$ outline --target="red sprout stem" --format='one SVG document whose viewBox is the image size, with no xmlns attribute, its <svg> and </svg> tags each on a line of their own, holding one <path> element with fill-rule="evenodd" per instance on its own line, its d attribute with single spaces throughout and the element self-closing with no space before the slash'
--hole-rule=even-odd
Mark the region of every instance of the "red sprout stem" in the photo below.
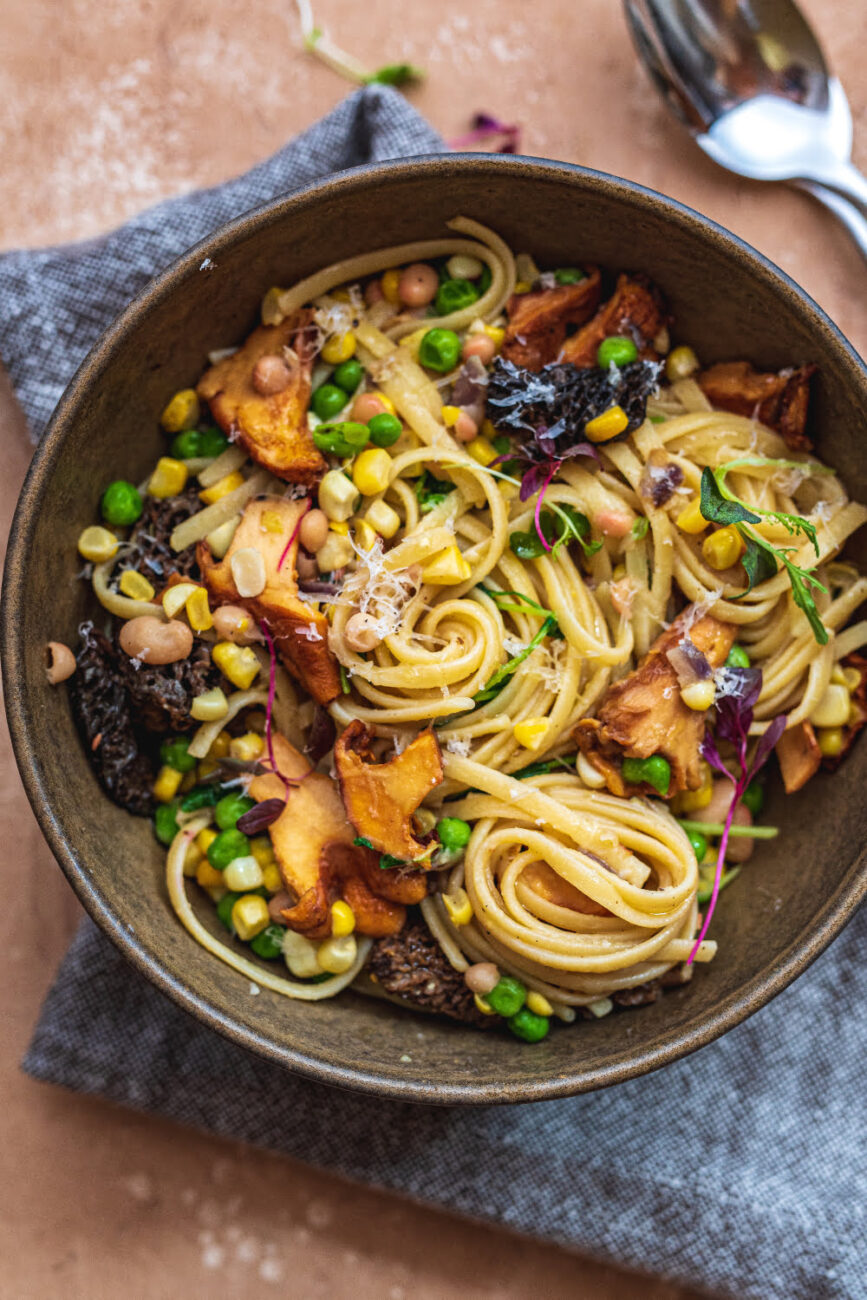
<svg viewBox="0 0 867 1300">
<path fill-rule="evenodd" d="M 746 782 L 743 778 L 735 786 L 732 798 L 725 821 L 718 854 L 712 892 L 708 907 L 700 931 L 688 958 L 686 965 L 692 965 L 699 948 L 707 933 L 712 919 L 718 897 L 730 830 L 733 823 L 734 814 L 746 787 Z"/>
<path fill-rule="evenodd" d="M 312 503 L 311 498 L 308 497 L 305 502 L 304 508 L 299 516 L 295 526 L 285 547 L 280 557 L 277 568 L 278 572 L 282 567 L 290 551 L 292 546 L 299 534 L 301 523 L 305 515 L 311 507 Z"/>
<path fill-rule="evenodd" d="M 547 541 L 545 537 L 541 526 L 540 513 L 543 500 L 546 492 L 559 466 L 560 462 L 554 462 L 541 488 L 538 493 L 534 513 L 534 522 L 537 534 L 545 550 L 550 552 L 553 548 Z"/>
</svg>

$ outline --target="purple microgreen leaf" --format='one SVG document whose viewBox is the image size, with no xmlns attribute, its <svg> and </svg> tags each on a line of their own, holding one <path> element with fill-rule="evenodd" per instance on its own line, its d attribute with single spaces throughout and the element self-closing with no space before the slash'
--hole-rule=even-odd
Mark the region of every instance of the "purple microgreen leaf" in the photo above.
<svg viewBox="0 0 867 1300">
<path fill-rule="evenodd" d="M 316 706 L 310 731 L 304 751 L 313 764 L 317 763 L 333 746 L 336 738 L 336 730 L 335 723 L 326 709 L 321 706 Z"/>
<path fill-rule="evenodd" d="M 778 715 L 771 722 L 759 740 L 747 780 L 748 785 L 768 760 L 775 746 L 785 730 L 787 721 L 787 715 Z"/>
<path fill-rule="evenodd" d="M 254 835 L 265 829 L 276 821 L 281 815 L 286 806 L 286 800 L 274 797 L 263 801 L 242 815 L 236 823 L 239 830 L 248 835 Z"/>
</svg>

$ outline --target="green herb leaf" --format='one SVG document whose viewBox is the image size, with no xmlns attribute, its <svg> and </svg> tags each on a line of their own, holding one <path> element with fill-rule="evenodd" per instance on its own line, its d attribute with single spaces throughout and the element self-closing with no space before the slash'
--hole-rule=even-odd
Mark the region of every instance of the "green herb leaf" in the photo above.
<svg viewBox="0 0 867 1300">
<path fill-rule="evenodd" d="M 630 537 L 634 540 L 641 540 L 646 536 L 649 530 L 649 519 L 645 516 L 638 516 L 630 529 Z"/>
<path fill-rule="evenodd" d="M 368 84 L 377 83 L 398 87 L 423 80 L 425 75 L 423 70 L 407 63 L 388 64 L 379 69 L 368 78 Z"/>
<path fill-rule="evenodd" d="M 416 482 L 415 491 L 422 514 L 428 513 L 444 501 L 449 494 L 456 490 L 453 482 L 446 480 L 439 480 L 426 469 L 424 473 Z"/>
<path fill-rule="evenodd" d="M 369 839 L 359 836 L 358 836 L 353 839 L 353 846 L 363 847 L 375 851 L 375 847 Z"/>
<path fill-rule="evenodd" d="M 547 636 L 552 635 L 558 628 L 557 617 L 552 614 L 547 618 L 528 644 L 494 673 L 485 686 L 473 696 L 474 704 L 479 705 L 485 703 L 496 696 L 509 678 Z"/>
<path fill-rule="evenodd" d="M 350 694 L 351 689 L 347 673 L 343 665 L 339 664 L 339 672 L 342 694 Z"/>
<path fill-rule="evenodd" d="M 539 775 L 548 774 L 559 767 L 571 772 L 574 770 L 577 754 L 555 757 L 550 759 L 531 764 L 512 773 L 512 778 L 522 780 Z"/>
<path fill-rule="evenodd" d="M 760 516 L 754 513 L 737 500 L 732 500 L 724 496 L 713 470 L 706 466 L 702 473 L 700 507 L 701 514 L 706 520 L 725 526 L 739 522 L 760 523 Z"/>
<path fill-rule="evenodd" d="M 747 575 L 748 585 L 745 591 L 734 597 L 735 601 L 745 596 L 757 585 L 775 576 L 778 571 L 776 560 L 772 554 L 756 544 L 751 535 L 743 529 L 742 534 L 746 549 L 741 561 Z"/>
</svg>

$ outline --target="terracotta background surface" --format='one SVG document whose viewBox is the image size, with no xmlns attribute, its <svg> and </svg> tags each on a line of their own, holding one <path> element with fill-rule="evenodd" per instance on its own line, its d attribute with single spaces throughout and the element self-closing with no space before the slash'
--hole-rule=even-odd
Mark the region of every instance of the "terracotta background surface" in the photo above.
<svg viewBox="0 0 867 1300">
<path fill-rule="evenodd" d="M 215 1299 L 251 1294 L 389 1300 L 554 1298 L 684 1300 L 690 1293 L 422 1209 L 293 1163 L 31 1083 L 16 1068 L 44 993 L 78 919 L 78 907 L 43 843 L 24 798 L 3 732 L 0 841 L 9 846 L 0 933 L 2 1024 L 0 1179 L 0 1296 L 40 1299 L 61 1294 L 95 1300 L 123 1293 L 144 1300 L 206 1293 Z M 92 236 L 167 194 L 219 181 L 264 157 L 338 101 L 349 87 L 300 50 L 297 14 L 289 0 L 266 0 L 243 7 L 226 0 L 4 0 L 0 49 L 0 144 L 3 161 L 0 249 Z M 361 6 L 345 0 L 315 0 L 316 19 L 370 66 L 406 58 L 428 70 L 428 79 L 410 98 L 448 139 L 464 131 L 472 112 L 482 108 L 523 126 L 523 151 L 584 163 L 652 185 L 722 221 L 775 260 L 813 294 L 863 352 L 867 344 L 866 269 L 835 224 L 803 195 L 733 180 L 711 166 L 664 115 L 636 64 L 616 0 L 413 0 L 381 0 Z M 848 90 L 856 123 L 856 161 L 867 167 L 867 82 L 860 63 L 867 36 L 867 9 L 860 0 L 805 0 L 804 4 Z M 4 459 L 0 507 L 6 531 L 29 454 L 21 418 L 5 383 L 0 382 L 0 430 Z"/>
</svg>

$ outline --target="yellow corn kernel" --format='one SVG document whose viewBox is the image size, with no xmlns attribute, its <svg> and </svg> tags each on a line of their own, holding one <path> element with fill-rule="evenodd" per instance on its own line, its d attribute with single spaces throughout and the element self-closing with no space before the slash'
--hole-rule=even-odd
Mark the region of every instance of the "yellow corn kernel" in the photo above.
<svg viewBox="0 0 867 1300">
<path fill-rule="evenodd" d="M 273 895 L 281 892 L 284 888 L 282 877 L 276 861 L 271 861 L 262 866 L 263 885 L 268 892 Z"/>
<path fill-rule="evenodd" d="M 335 301 L 343 303 L 351 303 L 351 298 L 348 290 L 344 288 L 330 290 L 330 297 Z"/>
<path fill-rule="evenodd" d="M 626 575 L 626 569 L 625 564 L 617 564 L 612 571 L 612 581 L 616 582 L 622 580 Z"/>
<path fill-rule="evenodd" d="M 366 552 L 370 551 L 374 546 L 378 539 L 378 534 L 376 531 L 366 519 L 362 518 L 355 523 L 354 534 L 354 540 L 357 546 L 362 550 Z"/>
<path fill-rule="evenodd" d="M 218 759 L 223 758 L 229 755 L 231 746 L 231 739 L 226 732 L 222 731 L 215 737 L 208 752 L 208 757 L 212 759 Z"/>
<path fill-rule="evenodd" d="M 331 530 L 325 543 L 316 553 L 316 562 L 320 573 L 330 572 L 345 566 L 353 559 L 354 550 L 348 536 L 342 536 Z"/>
<path fill-rule="evenodd" d="M 243 485 L 244 479 L 240 471 L 233 471 L 208 488 L 199 493 L 200 499 L 207 505 L 213 504 Z"/>
<path fill-rule="evenodd" d="M 362 451 L 355 460 L 352 473 L 352 480 L 357 490 L 366 496 L 372 496 L 384 491 L 388 486 L 392 462 L 392 458 L 384 448 L 371 447 Z"/>
<path fill-rule="evenodd" d="M 696 535 L 705 531 L 709 522 L 702 516 L 700 508 L 700 497 L 696 496 L 689 503 L 678 515 L 675 522 L 678 529 L 687 534 Z"/>
<path fill-rule="evenodd" d="M 472 904 L 465 889 L 459 887 L 442 895 L 444 906 L 453 925 L 460 927 L 467 925 L 472 919 L 473 915 Z"/>
<path fill-rule="evenodd" d="M 190 707 L 191 717 L 197 721 L 216 721 L 224 717 L 228 711 L 228 703 L 225 695 L 221 688 L 214 688 L 194 698 Z"/>
<path fill-rule="evenodd" d="M 474 1002 L 477 1008 L 482 1014 L 492 1016 L 497 1014 L 489 1004 L 478 994 L 474 994 Z"/>
<path fill-rule="evenodd" d="M 549 1017 L 553 1014 L 553 1007 L 547 998 L 542 994 L 535 990 L 529 990 L 527 994 L 526 1003 L 527 1009 L 537 1015 Z"/>
<path fill-rule="evenodd" d="M 689 377 L 699 368 L 699 361 L 693 349 L 688 346 L 678 346 L 671 351 L 666 359 L 665 370 L 667 379 L 672 383 Z"/>
<path fill-rule="evenodd" d="M 348 970 L 356 959 L 357 953 L 357 942 L 353 933 L 338 937 L 334 936 L 325 940 L 319 945 L 317 952 L 317 959 L 322 970 L 334 974 L 341 974 Z"/>
<path fill-rule="evenodd" d="M 714 701 L 715 693 L 715 686 L 712 678 L 692 683 L 681 689 L 680 694 L 682 700 L 687 707 L 695 711 L 705 711 L 711 707 Z"/>
<path fill-rule="evenodd" d="M 182 773 L 168 766 L 162 766 L 159 771 L 153 787 L 153 793 L 158 802 L 169 803 L 175 796 L 183 778 Z"/>
<path fill-rule="evenodd" d="M 189 597 L 186 603 L 186 610 L 190 627 L 196 632 L 203 632 L 213 627 L 213 618 L 210 610 L 207 590 L 201 587 L 196 587 L 194 591 Z"/>
<path fill-rule="evenodd" d="M 380 283 L 383 295 L 387 301 L 393 305 L 397 305 L 400 303 L 399 288 L 401 277 L 401 270 L 394 268 L 386 271 L 382 276 Z"/>
<path fill-rule="evenodd" d="M 845 666 L 842 670 L 844 681 L 850 693 L 855 692 L 860 685 L 862 674 L 857 668 L 850 666 Z"/>
<path fill-rule="evenodd" d="M 202 860 L 203 856 L 196 843 L 193 841 L 188 844 L 185 854 L 183 865 L 183 875 L 187 878 L 196 878 L 197 869 Z"/>
<path fill-rule="evenodd" d="M 262 323 L 266 325 L 278 325 L 285 317 L 281 306 L 281 300 L 285 290 L 276 286 L 272 286 L 263 297 L 260 309 Z"/>
<path fill-rule="evenodd" d="M 339 335 L 333 336 L 326 341 L 321 350 L 321 358 L 327 365 L 338 365 L 350 359 L 355 354 L 357 342 L 355 334 L 351 330 Z"/>
<path fill-rule="evenodd" d="M 241 736 L 232 738 L 230 742 L 230 754 L 233 758 L 244 761 L 254 761 L 264 752 L 265 744 L 263 737 L 253 732 L 248 732 Z"/>
<path fill-rule="evenodd" d="M 231 517 L 207 535 L 206 541 L 213 557 L 218 560 L 223 558 L 228 551 L 241 518 L 240 514 Z"/>
<path fill-rule="evenodd" d="M 275 511 L 266 510 L 261 513 L 260 520 L 260 526 L 265 533 L 281 533 L 283 530 L 283 521 L 280 514 Z"/>
<path fill-rule="evenodd" d="M 685 790 L 679 794 L 674 802 L 674 808 L 678 814 L 688 812 L 697 811 L 707 807 L 711 800 L 713 792 L 713 776 L 712 771 L 708 763 L 702 760 L 701 769 L 702 783 L 697 790 Z"/>
<path fill-rule="evenodd" d="M 615 404 L 599 415 L 587 422 L 584 428 L 585 435 L 592 442 L 604 442 L 623 432 L 628 426 L 628 417 L 621 406 Z"/>
<path fill-rule="evenodd" d="M 446 427 L 453 427 L 457 422 L 462 412 L 460 407 L 453 405 L 443 405 L 441 409 L 441 418 Z"/>
<path fill-rule="evenodd" d="M 816 728 L 835 728 L 845 726 L 848 720 L 850 705 L 850 697 L 846 687 L 838 684 L 828 684 L 824 694 L 809 716 L 809 720 Z"/>
<path fill-rule="evenodd" d="M 366 521 L 378 534 L 387 539 L 392 538 L 397 532 L 402 524 L 399 514 L 384 500 L 380 499 L 371 504 L 364 517 Z"/>
<path fill-rule="evenodd" d="M 181 582 L 167 588 L 162 597 L 162 603 L 164 611 L 169 618 L 174 618 L 186 604 L 187 600 L 197 589 L 196 584 L 188 582 Z"/>
<path fill-rule="evenodd" d="M 231 891 L 239 894 L 248 893 L 261 887 L 264 879 L 262 870 L 255 858 L 251 855 L 245 855 L 234 858 L 226 867 L 223 874 L 225 886 Z"/>
<path fill-rule="evenodd" d="M 485 334 L 494 342 L 498 349 L 502 346 L 505 338 L 505 329 L 499 326 L 487 325 L 484 328 Z"/>
<path fill-rule="evenodd" d="M 272 842 L 268 834 L 252 837 L 250 843 L 250 850 L 252 854 L 263 868 L 275 861 L 275 857 Z"/>
<path fill-rule="evenodd" d="M 205 854 L 213 841 L 217 838 L 218 832 L 211 827 L 205 827 L 199 832 L 195 838 L 195 843 L 204 855 Z"/>
<path fill-rule="evenodd" d="M 79 536 L 77 546 L 80 555 L 86 560 L 93 563 L 103 563 L 113 558 L 118 548 L 119 542 L 117 537 L 107 529 L 101 526 L 91 526 L 84 529 Z"/>
<path fill-rule="evenodd" d="M 482 423 L 481 428 L 481 434 L 490 440 L 497 436 L 497 431 L 491 420 L 486 418 Z"/>
<path fill-rule="evenodd" d="M 147 490 L 150 495 L 158 499 L 164 499 L 177 495 L 183 491 L 186 485 L 189 474 L 188 466 L 182 461 L 169 457 L 161 457 L 158 461 L 155 469 L 149 481 Z"/>
<path fill-rule="evenodd" d="M 231 910 L 231 919 L 232 925 L 238 937 L 244 941 L 249 941 L 266 928 L 270 921 L 270 917 L 267 901 L 260 896 L 253 894 L 246 894 L 237 899 Z"/>
<path fill-rule="evenodd" d="M 177 391 L 164 408 L 160 418 L 160 423 L 166 432 L 174 434 L 193 428 L 199 420 L 200 412 L 199 399 L 194 389 L 189 388 Z"/>
<path fill-rule="evenodd" d="M 196 773 L 198 781 L 203 781 L 214 772 L 218 770 L 218 763 L 208 758 L 202 760 L 197 764 Z"/>
<path fill-rule="evenodd" d="M 469 579 L 472 573 L 472 568 L 454 544 L 434 555 L 422 570 L 422 581 L 444 586 L 460 584 Z"/>
<path fill-rule="evenodd" d="M 396 414 L 396 410 L 393 401 L 378 389 L 373 394 L 384 406 L 387 413 L 394 415 Z"/>
<path fill-rule="evenodd" d="M 292 974 L 299 978 L 309 978 L 322 973 L 323 968 L 320 966 L 317 953 L 317 945 L 306 937 L 291 930 L 287 930 L 283 940 L 282 951 L 285 963 Z"/>
<path fill-rule="evenodd" d="M 821 754 L 825 757 L 837 757 L 842 753 L 845 742 L 845 733 L 841 727 L 824 727 L 816 729 L 816 738 Z"/>
<path fill-rule="evenodd" d="M 530 292 L 532 286 L 530 282 L 525 280 L 520 280 L 515 283 L 514 292 L 522 295 Z"/>
<path fill-rule="evenodd" d="M 516 723 L 513 729 L 514 737 L 521 746 L 533 751 L 539 749 L 550 727 L 550 719 L 543 717 L 535 717 Z"/>
<path fill-rule="evenodd" d="M 337 900 L 331 905 L 332 933 L 335 937 L 342 937 L 350 934 L 354 931 L 356 922 L 355 915 L 351 907 L 343 900 Z"/>
<path fill-rule="evenodd" d="M 224 884 L 221 872 L 217 871 L 209 862 L 205 856 L 199 863 L 196 870 L 196 879 L 198 884 L 204 889 L 223 888 Z"/>
<path fill-rule="evenodd" d="M 133 569 L 123 570 L 118 585 L 121 592 L 126 596 L 134 600 L 151 601 L 155 594 L 155 590 L 151 583 L 142 575 Z"/>
<path fill-rule="evenodd" d="M 318 505 L 332 523 L 348 520 L 354 512 L 358 495 L 358 491 L 350 479 L 339 470 L 330 470 L 323 477 L 318 488 Z"/>
<path fill-rule="evenodd" d="M 470 441 L 466 446 L 467 453 L 479 464 L 486 466 L 498 457 L 497 451 L 486 437 L 479 435 Z"/>
<path fill-rule="evenodd" d="M 248 690 L 260 670 L 259 660 L 252 648 L 239 646 L 229 641 L 223 641 L 215 644 L 211 652 L 212 660 L 228 680 L 240 690 Z"/>
<path fill-rule="evenodd" d="M 340 520 L 338 521 L 331 521 L 330 526 L 330 530 L 341 536 L 348 537 L 349 533 L 349 523 L 345 520 Z"/>
<path fill-rule="evenodd" d="M 704 539 L 702 546 L 702 555 L 709 566 L 718 571 L 726 570 L 736 563 L 745 548 L 739 532 L 733 524 L 717 530 Z"/>
</svg>

